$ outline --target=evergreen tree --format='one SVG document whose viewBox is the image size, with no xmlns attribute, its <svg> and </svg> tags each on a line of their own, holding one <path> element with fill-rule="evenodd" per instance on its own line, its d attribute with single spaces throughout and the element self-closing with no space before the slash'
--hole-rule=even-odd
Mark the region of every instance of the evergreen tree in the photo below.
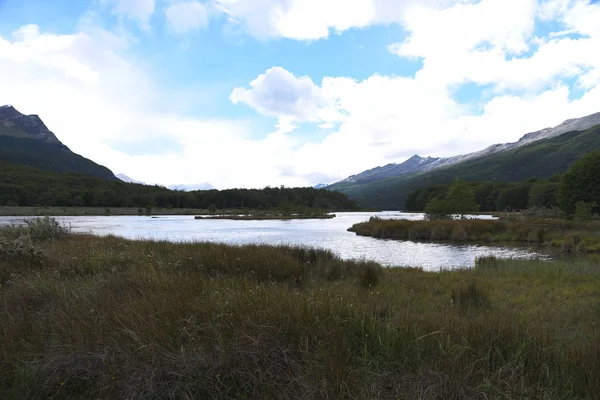
<svg viewBox="0 0 600 400">
<path fill-rule="evenodd" d="M 582 202 L 595 205 L 594 211 L 597 212 L 600 204 L 600 149 L 585 156 L 571 166 L 565 173 L 560 183 L 558 196 L 560 209 L 569 214 L 574 214 L 577 202 Z"/>
</svg>

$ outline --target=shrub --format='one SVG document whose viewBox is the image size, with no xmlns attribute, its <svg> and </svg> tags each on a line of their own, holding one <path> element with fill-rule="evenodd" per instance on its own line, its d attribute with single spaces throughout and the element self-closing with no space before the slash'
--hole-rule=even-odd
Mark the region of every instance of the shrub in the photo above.
<svg viewBox="0 0 600 400">
<path fill-rule="evenodd" d="M 558 208 L 558 207 L 554 206 L 549 208 L 543 207 L 531 207 L 524 210 L 519 213 L 519 219 L 529 219 L 533 220 L 550 219 L 561 219 L 565 217 L 564 213 Z"/>
<path fill-rule="evenodd" d="M 442 220 L 453 219 L 452 212 L 449 207 L 447 203 L 442 198 L 436 197 L 429 201 L 425 207 L 424 211 L 426 220 Z"/>
<path fill-rule="evenodd" d="M 581 201 L 576 203 L 573 218 L 576 221 L 586 221 L 591 220 L 593 216 L 592 211 L 596 205 L 596 203 L 589 203 Z"/>
<path fill-rule="evenodd" d="M 28 233 L 32 240 L 36 242 L 41 242 L 53 239 L 60 239 L 70 234 L 70 227 L 60 224 L 56 219 L 46 216 L 44 217 L 25 221 L 28 227 Z"/>
<path fill-rule="evenodd" d="M 40 261 L 43 256 L 42 250 L 36 246 L 29 235 L 21 236 L 15 239 L 11 239 L 1 236 L 0 237 L 0 260 L 7 261 L 26 261 L 33 262 Z"/>
</svg>

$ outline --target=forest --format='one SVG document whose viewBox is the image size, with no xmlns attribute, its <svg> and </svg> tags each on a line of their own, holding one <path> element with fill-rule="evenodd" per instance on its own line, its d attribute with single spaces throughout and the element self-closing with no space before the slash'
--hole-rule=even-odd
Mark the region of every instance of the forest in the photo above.
<svg viewBox="0 0 600 400">
<path fill-rule="evenodd" d="M 532 207 L 542 207 L 547 208 L 558 206 L 557 193 L 560 181 L 560 176 L 556 176 L 549 179 L 530 178 L 525 181 L 513 183 L 499 182 L 465 182 L 470 188 L 474 194 L 479 211 L 516 211 Z M 453 184 L 444 184 L 442 185 L 434 185 L 411 192 L 407 197 L 406 206 L 407 211 L 423 211 L 428 203 L 435 198 L 445 198 Z"/>
<path fill-rule="evenodd" d="M 54 172 L 0 161 L 0 205 L 13 206 L 103 207 L 183 208 L 206 209 L 210 208 L 225 209 L 247 208 L 252 209 L 267 209 L 293 207 L 305 207 L 341 211 L 349 211 L 358 209 L 355 201 L 351 200 L 343 193 L 307 187 L 302 188 L 268 187 L 261 189 L 234 189 L 185 192 L 181 191 L 173 191 L 161 186 L 140 185 L 111 180 L 107 180 L 88 175 Z"/>
<path fill-rule="evenodd" d="M 407 197 L 406 208 L 410 211 L 427 211 L 427 207 L 437 209 L 444 208 L 444 204 L 465 211 L 518 211 L 530 208 L 558 208 L 568 215 L 572 215 L 577 209 L 588 208 L 589 212 L 600 213 L 600 149 L 586 155 L 574 164 L 562 175 L 555 175 L 548 179 L 530 178 L 524 181 L 514 183 L 492 182 L 469 182 L 456 180 L 453 184 L 434 185 L 411 192 Z"/>
</svg>

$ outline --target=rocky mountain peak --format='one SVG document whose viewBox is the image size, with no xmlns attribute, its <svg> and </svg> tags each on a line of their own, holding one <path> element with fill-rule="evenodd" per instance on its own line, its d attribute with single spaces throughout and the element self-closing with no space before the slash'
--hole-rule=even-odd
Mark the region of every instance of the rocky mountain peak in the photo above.
<svg viewBox="0 0 600 400">
<path fill-rule="evenodd" d="M 38 115 L 24 115 L 10 105 L 0 106 L 0 123 L 12 128 L 18 129 L 26 133 L 31 138 L 45 141 L 49 143 L 64 146 L 58 139 L 47 127 Z"/>
<path fill-rule="evenodd" d="M 0 118 L 7 118 L 9 119 L 16 118 L 24 116 L 11 105 L 2 105 L 4 106 L 0 106 Z"/>
</svg>

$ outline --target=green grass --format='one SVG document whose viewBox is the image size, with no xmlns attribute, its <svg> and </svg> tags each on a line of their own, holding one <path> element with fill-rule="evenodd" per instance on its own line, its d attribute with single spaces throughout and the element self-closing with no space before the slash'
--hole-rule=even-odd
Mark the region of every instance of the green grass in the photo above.
<svg viewBox="0 0 600 400">
<path fill-rule="evenodd" d="M 574 263 L 485 259 L 473 269 L 434 273 L 408 268 L 386 268 L 364 261 L 340 261 L 332 252 L 291 247 L 245 246 L 156 242 L 69 234 L 34 243 L 41 252 L 34 261 L 0 256 L 0 394 L 7 399 L 48 398 L 185 398 L 336 398 L 462 399 L 467 398 L 542 399 L 596 398 L 600 390 L 600 266 L 591 260 Z M 9 241 L 26 232 L 21 228 L 0 231 Z"/>
<path fill-rule="evenodd" d="M 517 221 L 468 219 L 462 220 L 386 220 L 372 217 L 369 221 L 353 225 L 348 230 L 359 235 L 387 239 L 452 241 L 503 242 L 517 242 L 538 243 L 548 247 L 555 247 L 567 252 L 596 253 L 600 252 L 600 221 L 591 221 L 579 222 L 568 220 L 525 220 Z"/>
</svg>

